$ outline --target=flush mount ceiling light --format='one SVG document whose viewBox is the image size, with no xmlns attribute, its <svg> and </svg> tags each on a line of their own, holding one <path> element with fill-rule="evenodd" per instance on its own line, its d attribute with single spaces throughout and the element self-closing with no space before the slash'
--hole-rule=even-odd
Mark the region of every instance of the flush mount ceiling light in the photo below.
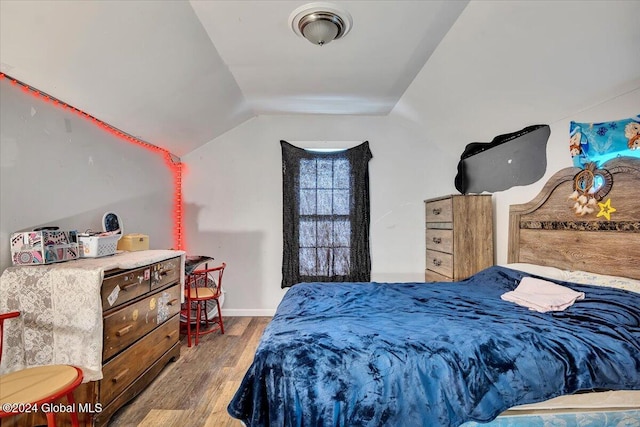
<svg viewBox="0 0 640 427">
<path fill-rule="evenodd" d="M 352 24 L 352 19 L 350 14 L 334 5 L 329 3 L 312 3 L 302 6 L 293 11 L 289 18 L 290 25 L 295 33 L 305 38 L 314 44 L 322 46 L 334 40 L 345 36 L 351 28 Z"/>
</svg>

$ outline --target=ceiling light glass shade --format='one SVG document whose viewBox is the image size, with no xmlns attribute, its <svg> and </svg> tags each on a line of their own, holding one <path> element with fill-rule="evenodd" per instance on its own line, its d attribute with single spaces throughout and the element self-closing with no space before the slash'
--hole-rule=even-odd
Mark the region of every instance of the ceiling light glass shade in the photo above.
<svg viewBox="0 0 640 427">
<path fill-rule="evenodd" d="M 350 31 L 352 24 L 352 19 L 350 14 L 346 11 L 331 3 L 317 2 L 304 5 L 293 11 L 289 18 L 289 23 L 294 32 L 300 36 L 305 38 L 313 44 L 321 46 L 335 40 L 343 37 Z"/>
<path fill-rule="evenodd" d="M 342 35 L 344 26 L 341 19 L 336 15 L 325 13 L 314 13 L 301 18 L 299 25 L 300 31 L 305 38 L 314 44 L 321 45 L 321 46 L 328 43 Z"/>
</svg>

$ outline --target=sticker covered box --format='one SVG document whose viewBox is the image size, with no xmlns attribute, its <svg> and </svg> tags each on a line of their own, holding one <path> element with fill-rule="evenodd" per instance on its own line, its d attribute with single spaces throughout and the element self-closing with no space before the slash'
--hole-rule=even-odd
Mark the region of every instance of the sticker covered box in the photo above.
<svg viewBox="0 0 640 427">
<path fill-rule="evenodd" d="M 13 265 L 23 265 L 46 264 L 71 260 L 79 258 L 79 254 L 76 231 L 44 230 L 33 231 L 13 233 L 11 237 L 11 255 Z"/>
</svg>

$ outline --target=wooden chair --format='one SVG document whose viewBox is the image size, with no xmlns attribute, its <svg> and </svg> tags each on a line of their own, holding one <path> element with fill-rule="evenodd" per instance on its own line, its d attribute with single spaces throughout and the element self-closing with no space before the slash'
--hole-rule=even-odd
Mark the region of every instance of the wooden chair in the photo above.
<svg viewBox="0 0 640 427">
<path fill-rule="evenodd" d="M 187 307 L 187 325 L 188 347 L 191 347 L 192 325 L 192 313 L 195 309 L 195 345 L 198 345 L 199 337 L 206 334 L 220 330 L 224 335 L 224 327 L 220 304 L 219 300 L 222 294 L 222 284 L 223 274 L 227 263 L 222 263 L 220 266 L 193 271 L 186 276 L 185 285 L 185 292 Z M 209 319 L 205 302 L 214 300 L 217 306 L 217 318 Z M 205 324 L 205 329 L 201 330 L 200 325 Z"/>
<path fill-rule="evenodd" d="M 83 371 L 75 366 L 65 365 L 49 365 L 24 369 L 0 376 L 0 418 L 14 416 L 29 411 L 46 412 L 47 423 L 48 427 L 56 427 L 55 412 L 47 411 L 47 405 L 66 395 L 68 403 L 73 406 L 74 410 L 70 414 L 73 427 L 78 427 L 79 425 L 73 392 L 81 383 L 83 378 Z M 17 317 L 21 314 L 16 311 L 0 315 L 0 359 L 2 355 L 2 347 L 4 320 Z"/>
</svg>

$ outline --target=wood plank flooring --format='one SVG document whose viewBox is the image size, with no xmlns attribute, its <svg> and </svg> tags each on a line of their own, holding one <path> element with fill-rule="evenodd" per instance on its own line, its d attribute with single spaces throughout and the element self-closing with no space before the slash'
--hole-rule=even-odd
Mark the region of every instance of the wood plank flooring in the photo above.
<svg viewBox="0 0 640 427">
<path fill-rule="evenodd" d="M 201 337 L 198 346 L 187 347 L 186 337 L 182 337 L 181 357 L 176 361 L 168 364 L 159 376 L 137 397 L 117 412 L 111 419 L 108 427 L 140 427 L 173 426 L 208 427 L 240 427 L 241 423 L 227 414 L 226 408 L 238 387 L 253 358 L 257 346 L 264 329 L 271 319 L 270 317 L 225 317 L 225 334 L 214 333 Z"/>
</svg>

